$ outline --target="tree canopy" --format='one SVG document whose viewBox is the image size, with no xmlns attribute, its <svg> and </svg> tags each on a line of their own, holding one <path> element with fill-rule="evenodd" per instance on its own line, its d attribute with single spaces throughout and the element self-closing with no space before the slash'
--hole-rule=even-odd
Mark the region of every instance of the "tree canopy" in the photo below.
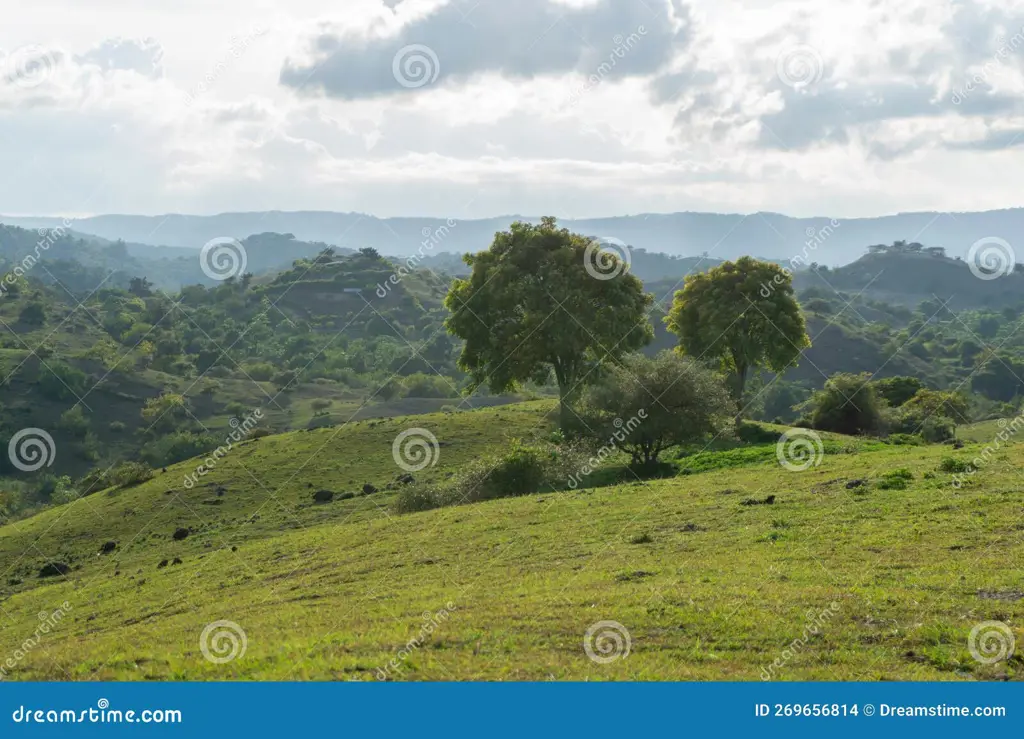
<svg viewBox="0 0 1024 739">
<path fill-rule="evenodd" d="M 498 232 L 488 250 L 463 257 L 473 271 L 468 278 L 455 280 L 444 303 L 451 313 L 445 324 L 450 332 L 465 341 L 458 365 L 470 375 L 475 386 L 486 384 L 492 392 L 505 392 L 528 380 L 543 381 L 553 373 L 559 387 L 563 428 L 571 424 L 569 405 L 600 363 L 612 362 L 650 342 L 654 333 L 646 314 L 654 300 L 615 254 L 604 252 L 597 256 L 592 240 L 557 226 L 554 218 L 547 217 L 538 225 L 516 221 L 507 231 Z M 596 258 L 600 258 L 600 273 L 592 267 Z"/>
<path fill-rule="evenodd" d="M 735 399 L 741 402 L 749 371 L 758 367 L 779 373 L 795 364 L 802 350 L 810 346 L 802 313 L 793 293 L 791 273 L 777 265 L 744 256 L 733 262 L 727 261 L 705 272 L 687 276 L 682 290 L 675 293 L 672 307 L 665 319 L 668 329 L 680 338 L 679 352 L 699 360 L 715 362 L 731 375 L 730 388 Z"/>
</svg>

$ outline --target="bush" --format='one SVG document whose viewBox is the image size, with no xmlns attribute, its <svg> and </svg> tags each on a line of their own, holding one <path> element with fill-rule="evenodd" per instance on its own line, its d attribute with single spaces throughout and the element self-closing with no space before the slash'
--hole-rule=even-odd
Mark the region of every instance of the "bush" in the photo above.
<svg viewBox="0 0 1024 739">
<path fill-rule="evenodd" d="M 939 443 L 955 438 L 955 424 L 952 419 L 940 416 L 934 416 L 926 419 L 921 427 L 921 435 L 924 440 L 933 443 Z"/>
<path fill-rule="evenodd" d="M 751 444 L 761 444 L 768 443 L 775 444 L 778 440 L 779 436 L 778 432 L 767 429 L 755 423 L 746 422 L 739 425 L 736 429 L 736 436 L 740 441 Z"/>
<path fill-rule="evenodd" d="M 123 463 L 111 471 L 108 475 L 109 484 L 124 488 L 140 484 L 152 478 L 153 472 L 151 468 L 140 462 L 129 461 Z"/>
<path fill-rule="evenodd" d="M 946 457 L 942 459 L 939 467 L 940 471 L 951 473 L 965 473 L 971 471 L 972 467 L 971 463 L 966 460 L 953 457 Z"/>
<path fill-rule="evenodd" d="M 327 409 L 333 405 L 333 400 L 328 398 L 315 398 L 311 403 L 311 408 L 315 411 L 319 411 Z"/>
<path fill-rule="evenodd" d="M 76 399 L 84 393 L 87 377 L 85 373 L 63 362 L 50 362 L 48 367 L 43 365 L 40 369 L 38 383 L 40 391 L 46 398 L 53 400 L 67 400 Z"/>
<path fill-rule="evenodd" d="M 667 351 L 653 358 L 637 354 L 624 357 L 621 363 L 611 367 L 603 379 L 591 388 L 584 404 L 585 414 L 591 418 L 585 424 L 598 444 L 612 445 L 630 454 L 635 465 L 656 463 L 662 451 L 704 438 L 728 425 L 736 410 L 722 381 L 718 376 L 689 359 Z"/>
<path fill-rule="evenodd" d="M 583 446 L 576 444 L 554 447 L 527 446 L 516 440 L 507 452 L 497 456 L 478 460 L 464 467 L 452 480 L 440 485 L 410 485 L 402 489 L 394 504 L 397 512 L 413 512 L 454 505 L 565 489 L 569 487 L 569 479 L 586 464 L 587 451 Z"/>
<path fill-rule="evenodd" d="M 858 375 L 839 373 L 828 379 L 824 388 L 816 393 L 809 402 L 811 407 L 810 420 L 814 429 L 852 435 L 881 433 L 884 428 L 882 407 L 866 374 Z"/>
<path fill-rule="evenodd" d="M 85 416 L 81 406 L 75 406 L 62 414 L 58 423 L 58 428 L 77 439 L 83 439 L 88 432 L 90 428 L 88 419 Z"/>
<path fill-rule="evenodd" d="M 905 489 L 908 485 L 909 481 L 913 479 L 913 473 L 905 468 L 901 468 L 889 472 L 882 476 L 881 480 L 878 482 L 877 487 L 881 489 Z"/>
<path fill-rule="evenodd" d="M 192 457 L 199 456 L 217 447 L 218 443 L 213 437 L 206 434 L 197 434 L 187 431 L 179 431 L 159 438 L 144 445 L 140 452 L 140 457 L 152 467 L 161 467 L 176 463 Z"/>
<path fill-rule="evenodd" d="M 120 433 L 125 430 L 126 426 L 123 422 L 119 421 L 112 421 L 108 426 L 109 431 L 113 433 Z"/>
</svg>

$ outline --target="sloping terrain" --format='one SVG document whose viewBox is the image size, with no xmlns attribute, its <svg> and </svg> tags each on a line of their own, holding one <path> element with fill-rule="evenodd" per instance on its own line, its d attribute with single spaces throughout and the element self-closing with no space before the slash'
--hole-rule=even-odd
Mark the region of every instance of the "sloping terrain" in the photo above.
<svg viewBox="0 0 1024 739">
<path fill-rule="evenodd" d="M 183 463 L 132 489 L 103 492 L 0 529 L 0 562 L 5 570 L 0 654 L 22 653 L 9 677 L 21 679 L 760 679 L 764 669 L 775 679 L 1019 679 L 1021 656 L 989 666 L 971 658 L 967 635 L 979 621 L 999 620 L 1019 629 L 1024 613 L 1024 580 L 1016 564 L 1024 553 L 1024 512 L 1018 481 L 1024 447 L 1007 443 L 959 489 L 941 468 L 943 458 L 971 459 L 981 445 L 906 447 L 829 438 L 820 465 L 795 473 L 779 466 L 770 443 L 756 454 L 711 456 L 697 473 L 655 481 L 520 497 L 404 515 L 389 510 L 390 490 L 314 505 L 315 490 L 360 491 L 364 482 L 381 487 L 402 473 L 391 454 L 392 441 L 401 430 L 423 426 L 439 439 L 437 464 L 415 475 L 439 480 L 467 461 L 499 449 L 510 439 L 548 433 L 549 402 L 456 414 L 416 417 L 268 437 L 236 447 L 191 491 L 180 483 L 196 462 Z M 588 628 L 609 620 L 630 653 L 604 664 L 587 658 L 583 644 Z M 221 663 L 204 658 L 199 642 L 206 626 L 232 621 L 235 659 Z M 43 616 L 66 604 L 66 617 L 33 648 L 20 648 Z M 63 575 L 39 577 L 39 567 L 59 556 L 72 568 Z M 112 553 L 99 553 L 107 540 L 117 543 Z"/>
</svg>

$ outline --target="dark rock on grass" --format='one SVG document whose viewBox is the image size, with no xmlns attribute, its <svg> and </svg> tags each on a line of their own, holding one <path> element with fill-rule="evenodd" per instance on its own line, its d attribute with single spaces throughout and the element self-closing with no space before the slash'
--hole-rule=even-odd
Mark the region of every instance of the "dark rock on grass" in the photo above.
<svg viewBox="0 0 1024 739">
<path fill-rule="evenodd" d="M 216 495 L 219 497 L 224 496 L 228 489 L 223 486 L 217 486 L 216 491 Z"/>
<path fill-rule="evenodd" d="M 231 549 L 232 552 L 236 552 L 238 548 L 236 547 L 238 546 L 232 546 Z"/>
<path fill-rule="evenodd" d="M 173 565 L 177 565 L 182 564 L 182 560 L 178 557 L 175 557 L 172 562 L 171 564 Z"/>
<path fill-rule="evenodd" d="M 8 580 L 8 584 L 12 586 L 20 585 L 24 582 L 21 578 L 13 577 Z"/>
<path fill-rule="evenodd" d="M 39 570 L 38 577 L 42 578 L 49 577 L 62 576 L 71 571 L 71 567 L 67 564 L 63 562 L 50 562 L 46 564 Z"/>
<path fill-rule="evenodd" d="M 365 483 L 362 487 L 362 491 L 363 495 L 369 495 L 373 494 L 377 492 L 377 488 L 373 484 L 369 483 Z"/>
<path fill-rule="evenodd" d="M 180 527 L 174 531 L 172 538 L 175 540 L 182 540 L 188 537 L 190 533 L 188 529 Z"/>
<path fill-rule="evenodd" d="M 411 484 L 415 482 L 415 478 L 410 474 L 406 473 L 400 475 L 396 477 L 396 481 L 401 484 L 406 485 Z"/>
<path fill-rule="evenodd" d="M 334 497 L 333 491 L 327 490 L 318 490 L 313 495 L 313 499 L 315 503 L 327 503 L 332 501 Z"/>
<path fill-rule="evenodd" d="M 705 528 L 695 523 L 690 522 L 682 526 L 679 530 L 685 532 L 696 532 L 705 531 Z"/>
<path fill-rule="evenodd" d="M 953 439 L 953 448 L 956 449 L 963 449 L 964 447 L 964 442 L 959 439 Z"/>
<path fill-rule="evenodd" d="M 102 545 L 100 549 L 100 553 L 104 554 L 108 554 L 114 551 L 117 547 L 117 543 L 113 541 L 107 541 Z"/>
<path fill-rule="evenodd" d="M 350 492 L 344 492 L 338 495 L 338 500 L 347 500 L 356 497 L 356 493 L 348 491 Z"/>
<path fill-rule="evenodd" d="M 162 559 L 164 560 L 160 561 L 158 565 L 157 564 L 158 569 L 161 568 L 168 566 L 169 562 L 167 559 Z"/>
<path fill-rule="evenodd" d="M 846 489 L 852 489 L 860 487 L 866 484 L 867 481 L 864 479 L 856 479 L 849 481 L 846 485 Z"/>
<path fill-rule="evenodd" d="M 764 505 L 774 505 L 776 499 L 776 495 L 768 495 L 765 499 L 761 500 L 750 498 L 741 502 L 741 505 L 747 506 Z"/>
</svg>

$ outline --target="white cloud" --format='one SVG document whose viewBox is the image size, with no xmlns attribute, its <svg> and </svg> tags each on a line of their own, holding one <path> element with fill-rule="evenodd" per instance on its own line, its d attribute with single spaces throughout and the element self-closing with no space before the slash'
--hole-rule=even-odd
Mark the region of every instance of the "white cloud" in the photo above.
<svg viewBox="0 0 1024 739">
<path fill-rule="evenodd" d="M 1024 166 L 1024 14 L 1013 1 L 893 0 L 842 2 L 743 0 L 530 0 L 524 3 L 354 0 L 344 6 L 318 0 L 207 3 L 189 0 L 170 8 L 127 11 L 113 0 L 82 5 L 67 0 L 56 8 L 28 8 L 0 31 L 0 168 L 0 200 L 8 213 L 181 212 L 268 209 L 319 209 L 465 217 L 512 213 L 587 216 L 674 210 L 775 211 L 799 215 L 870 215 L 898 210 L 995 208 L 1018 205 Z M 440 64 L 436 79 L 420 87 L 395 81 L 392 59 L 398 48 L 428 45 Z M 781 65 L 787 54 L 805 66 Z"/>
</svg>

